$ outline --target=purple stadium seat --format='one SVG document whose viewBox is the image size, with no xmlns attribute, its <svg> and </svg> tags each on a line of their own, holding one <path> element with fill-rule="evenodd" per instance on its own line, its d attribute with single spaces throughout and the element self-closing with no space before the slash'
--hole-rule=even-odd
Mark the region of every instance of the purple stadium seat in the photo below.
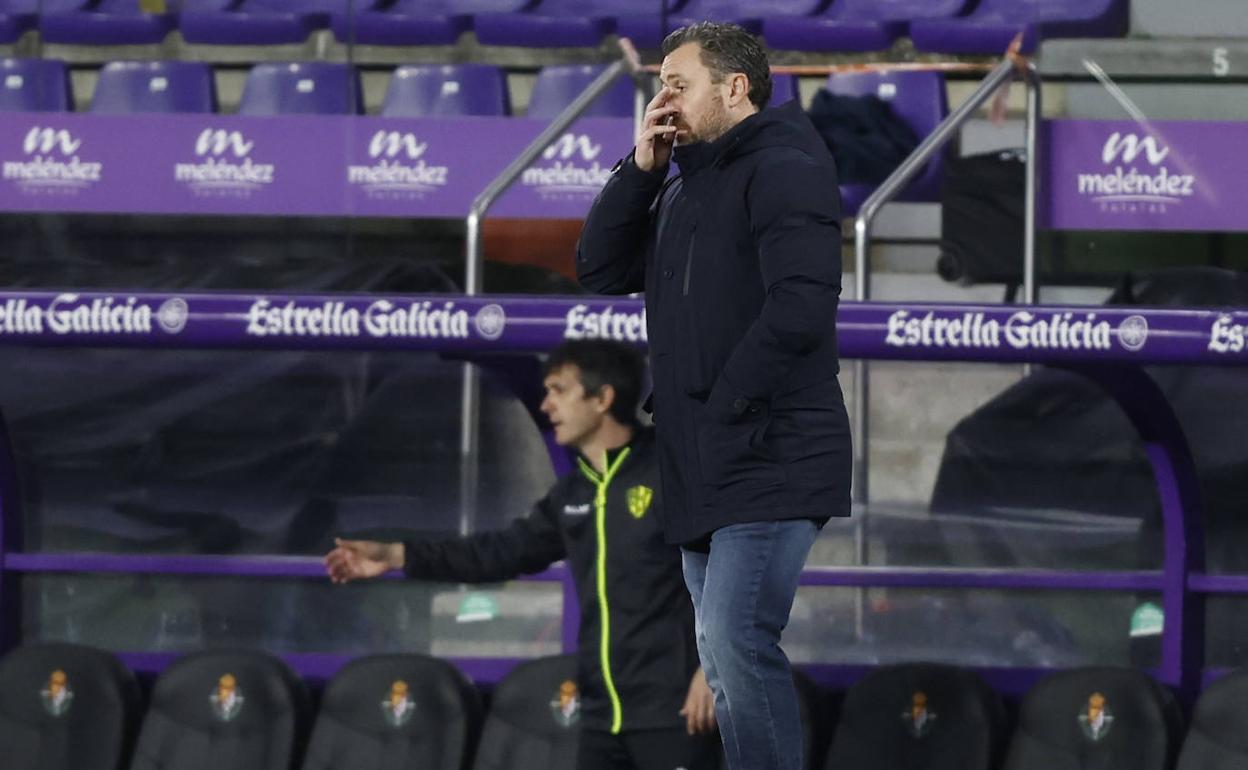
<svg viewBox="0 0 1248 770">
<path fill-rule="evenodd" d="M 261 45 L 303 43 L 314 30 L 328 27 L 331 11 L 339 9 L 343 4 L 340 0 L 184 0 L 179 25 L 183 39 L 188 43 L 209 44 Z"/>
<path fill-rule="evenodd" d="M 756 35 L 760 32 L 762 17 L 807 17 L 822 11 L 830 0 L 689 0 L 676 15 L 671 27 L 676 28 L 700 21 L 716 21 L 737 23 Z"/>
<path fill-rule="evenodd" d="M 472 28 L 473 14 L 518 12 L 535 4 L 538 0 L 358 0 L 353 15 L 342 11 L 331 15 L 331 25 L 336 39 L 341 42 L 374 45 L 453 45 L 462 33 Z"/>
<path fill-rule="evenodd" d="M 773 88 L 771 98 L 768 106 L 777 106 L 800 97 L 798 76 L 790 74 L 772 74 L 772 80 Z"/>
<path fill-rule="evenodd" d="M 90 108 L 92 113 L 200 113 L 215 112 L 217 104 L 212 68 L 206 63 L 165 60 L 137 62 L 111 62 L 101 69 Z"/>
<path fill-rule="evenodd" d="M 38 0 L 0 0 L 0 44 L 10 44 L 16 42 L 25 32 L 36 27 L 38 7 Z"/>
<path fill-rule="evenodd" d="M 874 95 L 890 104 L 895 114 L 911 126 L 920 141 L 927 137 L 949 113 L 944 78 L 941 73 L 928 71 L 897 71 L 880 73 L 835 73 L 830 76 L 827 85 L 828 90 L 836 94 L 853 96 Z M 930 163 L 897 199 L 905 201 L 939 201 L 942 165 L 939 161 Z M 855 214 L 874 188 L 870 185 L 848 184 L 841 187 L 844 214 Z"/>
<path fill-rule="evenodd" d="M 657 2 L 640 2 L 636 0 L 541 0 L 540 4 L 527 11 L 503 14 L 479 14 L 473 18 L 473 26 L 479 42 L 489 45 L 510 45 L 530 47 L 588 47 L 597 46 L 606 35 L 616 32 L 622 37 L 628 37 L 637 47 L 656 48 L 663 39 L 662 17 L 657 8 Z M 667 0 L 669 14 L 673 13 L 683 4 L 684 0 Z M 668 31 L 675 28 L 669 19 Z"/>
<path fill-rule="evenodd" d="M 239 105 L 239 113 L 250 115 L 304 114 L 358 114 L 363 112 L 362 97 L 358 72 L 348 64 L 325 62 L 281 63 L 259 64 L 252 68 L 247 78 Z"/>
<path fill-rule="evenodd" d="M 0 61 L 0 112 L 27 111 L 70 111 L 73 105 L 68 72 L 64 62 L 56 59 L 24 59 L 6 58 Z"/>
<path fill-rule="evenodd" d="M 606 67 L 596 65 L 551 65 L 539 71 L 528 106 L 527 116 L 531 118 L 551 119 L 557 115 L 573 101 Z M 583 113 L 581 117 L 633 117 L 635 86 L 628 77 L 621 77 Z"/>
<path fill-rule="evenodd" d="M 535 8 L 526 12 L 480 14 L 474 17 L 473 25 L 478 41 L 488 45 L 509 45 L 531 47 L 553 47 L 597 46 L 605 36 L 615 31 L 615 17 L 621 13 L 635 13 L 639 3 L 635 0 L 544 0 Z"/>
<path fill-rule="evenodd" d="M 479 64 L 457 65 L 411 65 L 398 68 L 392 76 L 380 114 L 390 117 L 460 116 L 504 116 L 510 113 L 506 75 L 499 67 Z"/>
<path fill-rule="evenodd" d="M 835 0 L 824 13 L 811 18 L 765 17 L 762 23 L 762 33 L 769 47 L 784 50 L 852 52 L 884 50 L 890 48 L 896 39 L 905 35 L 910 21 L 922 19 L 945 19 L 959 16 L 974 6 L 974 0 Z"/>
<path fill-rule="evenodd" d="M 667 9 L 669 14 L 666 27 L 663 26 L 663 17 L 656 11 L 642 11 L 638 3 L 631 3 L 629 13 L 621 13 L 615 17 L 615 33 L 622 38 L 628 38 L 637 48 L 658 48 L 665 36 L 677 27 L 675 14 L 686 4 L 686 0 L 667 0 Z"/>
<path fill-rule="evenodd" d="M 956 19 L 915 21 L 911 26 L 911 36 L 918 50 L 946 53 L 969 54 L 1002 54 L 1018 33 L 1024 33 L 1022 52 L 1032 53 L 1041 38 L 1060 37 L 1118 37 L 1127 33 L 1128 3 L 1124 0 L 983 0 L 969 16 Z"/>
<path fill-rule="evenodd" d="M 153 44 L 162 42 L 166 36 L 176 25 L 176 13 L 148 13 L 141 11 L 138 0 L 42 0 L 42 12 L 37 22 L 43 42 L 95 45 Z M 166 0 L 170 7 L 175 4 Z"/>
</svg>

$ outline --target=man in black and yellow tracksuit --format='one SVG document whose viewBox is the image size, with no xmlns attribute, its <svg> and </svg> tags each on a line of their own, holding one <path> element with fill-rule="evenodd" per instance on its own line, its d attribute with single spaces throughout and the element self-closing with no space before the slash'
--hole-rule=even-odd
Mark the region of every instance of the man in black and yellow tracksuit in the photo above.
<svg viewBox="0 0 1248 770">
<path fill-rule="evenodd" d="M 575 579 L 581 612 L 578 647 L 582 730 L 577 761 L 581 770 L 694 770 L 718 767 L 720 745 L 714 734 L 714 702 L 698 664 L 692 605 L 683 579 L 680 550 L 664 543 L 653 432 L 638 425 L 635 414 L 641 391 L 642 361 L 630 346 L 604 341 L 576 341 L 561 346 L 547 359 L 543 411 L 550 419 L 559 444 L 577 449 L 576 470 L 560 479 L 528 515 L 504 530 L 433 542 L 382 543 L 340 540 L 325 560 L 334 582 L 374 576 L 399 567 L 411 578 L 463 582 L 496 582 L 543 570 L 556 560 L 567 559 Z"/>
</svg>

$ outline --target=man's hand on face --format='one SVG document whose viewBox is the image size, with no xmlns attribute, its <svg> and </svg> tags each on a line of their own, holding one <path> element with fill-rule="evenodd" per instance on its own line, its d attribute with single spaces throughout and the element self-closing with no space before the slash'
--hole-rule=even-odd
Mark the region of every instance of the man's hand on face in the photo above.
<svg viewBox="0 0 1248 770">
<path fill-rule="evenodd" d="M 638 138 L 634 152 L 634 163 L 641 170 L 648 173 L 665 168 L 669 163 L 677 131 L 676 126 L 671 125 L 677 113 L 675 108 L 667 105 L 672 92 L 665 86 L 656 95 L 647 106 L 642 126 L 642 131 Z"/>
</svg>

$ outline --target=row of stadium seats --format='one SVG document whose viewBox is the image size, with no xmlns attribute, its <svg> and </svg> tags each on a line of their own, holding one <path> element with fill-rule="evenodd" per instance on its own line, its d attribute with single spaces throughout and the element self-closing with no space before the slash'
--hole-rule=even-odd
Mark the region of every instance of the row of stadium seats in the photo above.
<svg viewBox="0 0 1248 770">
<path fill-rule="evenodd" d="M 389 117 L 503 116 L 511 113 L 505 72 L 490 65 L 414 65 L 397 68 L 390 80 L 380 114 Z M 90 108 L 94 113 L 215 112 L 217 101 L 211 66 L 198 61 L 112 62 L 101 69 Z M 244 115 L 301 114 L 357 114 L 363 111 L 357 71 L 342 63 L 312 62 L 295 64 L 261 64 L 251 69 L 238 107 Z M 825 87 L 835 94 L 878 97 L 921 138 L 930 134 L 949 112 L 945 84 L 939 71 L 841 72 L 829 76 Z M 73 101 L 65 64 L 59 60 L 39 59 L 0 59 L 0 111 L 63 111 L 71 108 Z M 526 114 L 530 118 L 551 119 L 575 99 L 603 69 L 594 65 L 551 65 L 538 72 Z M 635 109 L 633 84 L 623 77 L 583 113 L 588 117 L 632 117 Z M 906 201 L 938 201 L 942 166 L 932 162 L 899 198 Z M 799 97 L 797 77 L 776 74 L 771 104 L 780 104 Z M 843 212 L 853 214 L 874 188 L 860 183 L 842 185 Z"/>
<path fill-rule="evenodd" d="M 210 651 L 191 654 L 170 665 L 155 682 L 145 710 L 135 676 L 110 653 L 81 645 L 47 643 L 18 647 L 0 660 L 0 754 L 9 770 L 116 770 L 192 770 L 206 766 L 239 770 L 423 767 L 447 770 L 572 770 L 580 708 L 574 655 L 539 659 L 515 667 L 493 692 L 485 719 L 478 691 L 451 663 L 414 653 L 357 658 L 326 684 L 314 722 L 306 684 L 279 659 L 258 651 Z M 1173 695 L 1137 669 L 1092 667 L 1055 672 L 1034 685 L 1025 698 L 1011 736 L 1001 698 L 971 671 L 941 664 L 904 664 L 877 668 L 845 692 L 828 752 L 810 763 L 828 770 L 1052 770 L 1233 770 L 1248 764 L 1248 671 L 1233 672 L 1202 693 L 1185 737 L 1182 714 Z M 805 741 L 812 748 L 815 721 L 822 718 L 819 690 L 799 674 Z"/>
<path fill-rule="evenodd" d="M 0 5 L 0 42 L 12 42 L 29 29 L 38 29 L 44 42 L 95 45 L 160 43 L 175 28 L 188 44 L 265 45 L 303 42 L 316 29 L 331 29 L 338 41 L 374 45 L 449 45 L 471 29 L 482 44 L 538 47 L 597 46 L 610 33 L 628 37 L 641 47 L 656 47 L 665 33 L 659 0 L 353 0 L 297 0 L 1 0 Z M 944 53 L 999 54 L 1020 31 L 1029 52 L 1042 37 L 1110 37 L 1126 34 L 1128 0 L 667 0 L 667 30 L 703 19 L 737 22 L 762 35 L 773 48 L 809 51 L 868 51 L 886 49 L 899 37 L 910 36 L 919 50 Z M 143 12 L 156 6 L 167 12 Z"/>
<path fill-rule="evenodd" d="M 505 70 L 491 65 L 467 64 L 459 65 L 415 65 L 399 67 L 393 74 L 381 112 L 386 117 L 500 116 L 512 114 Z M 218 108 L 213 68 L 204 62 L 164 61 L 114 62 L 101 67 L 90 107 L 93 113 L 214 113 Z M 361 114 L 359 73 L 348 64 L 324 62 L 259 64 L 250 71 L 238 110 L 243 114 Z M 72 111 L 74 100 L 66 63 L 59 59 L 0 59 L 0 111 Z M 550 65 L 538 72 L 526 114 L 530 118 L 551 119 L 569 104 L 604 70 L 597 65 Z M 634 87 L 628 78 L 621 78 L 583 114 L 588 117 L 633 117 L 635 108 Z M 797 98 L 797 78 L 780 74 L 774 78 L 773 105 Z"/>
</svg>

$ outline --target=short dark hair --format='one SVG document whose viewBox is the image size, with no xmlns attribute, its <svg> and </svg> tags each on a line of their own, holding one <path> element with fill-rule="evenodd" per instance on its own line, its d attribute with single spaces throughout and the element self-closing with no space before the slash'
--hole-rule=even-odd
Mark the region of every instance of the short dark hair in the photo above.
<svg viewBox="0 0 1248 770">
<path fill-rule="evenodd" d="M 612 386 L 616 396 L 608 411 L 616 421 L 624 425 L 636 426 L 640 423 L 637 414 L 643 384 L 644 358 L 639 350 L 631 344 L 609 340 L 568 340 L 549 353 L 543 372 L 545 377 L 568 365 L 577 366 L 579 378 L 587 396 L 599 395 L 606 384 Z"/>
<path fill-rule="evenodd" d="M 697 43 L 701 49 L 701 62 L 711 71 L 714 83 L 721 82 L 729 74 L 739 72 L 746 75 L 750 88 L 748 96 L 751 102 L 761 110 L 767 106 L 772 94 L 772 84 L 766 51 L 756 38 L 740 26 L 733 24 L 704 21 L 689 25 L 671 32 L 662 43 L 662 52 L 665 57 L 687 43 Z"/>
</svg>

